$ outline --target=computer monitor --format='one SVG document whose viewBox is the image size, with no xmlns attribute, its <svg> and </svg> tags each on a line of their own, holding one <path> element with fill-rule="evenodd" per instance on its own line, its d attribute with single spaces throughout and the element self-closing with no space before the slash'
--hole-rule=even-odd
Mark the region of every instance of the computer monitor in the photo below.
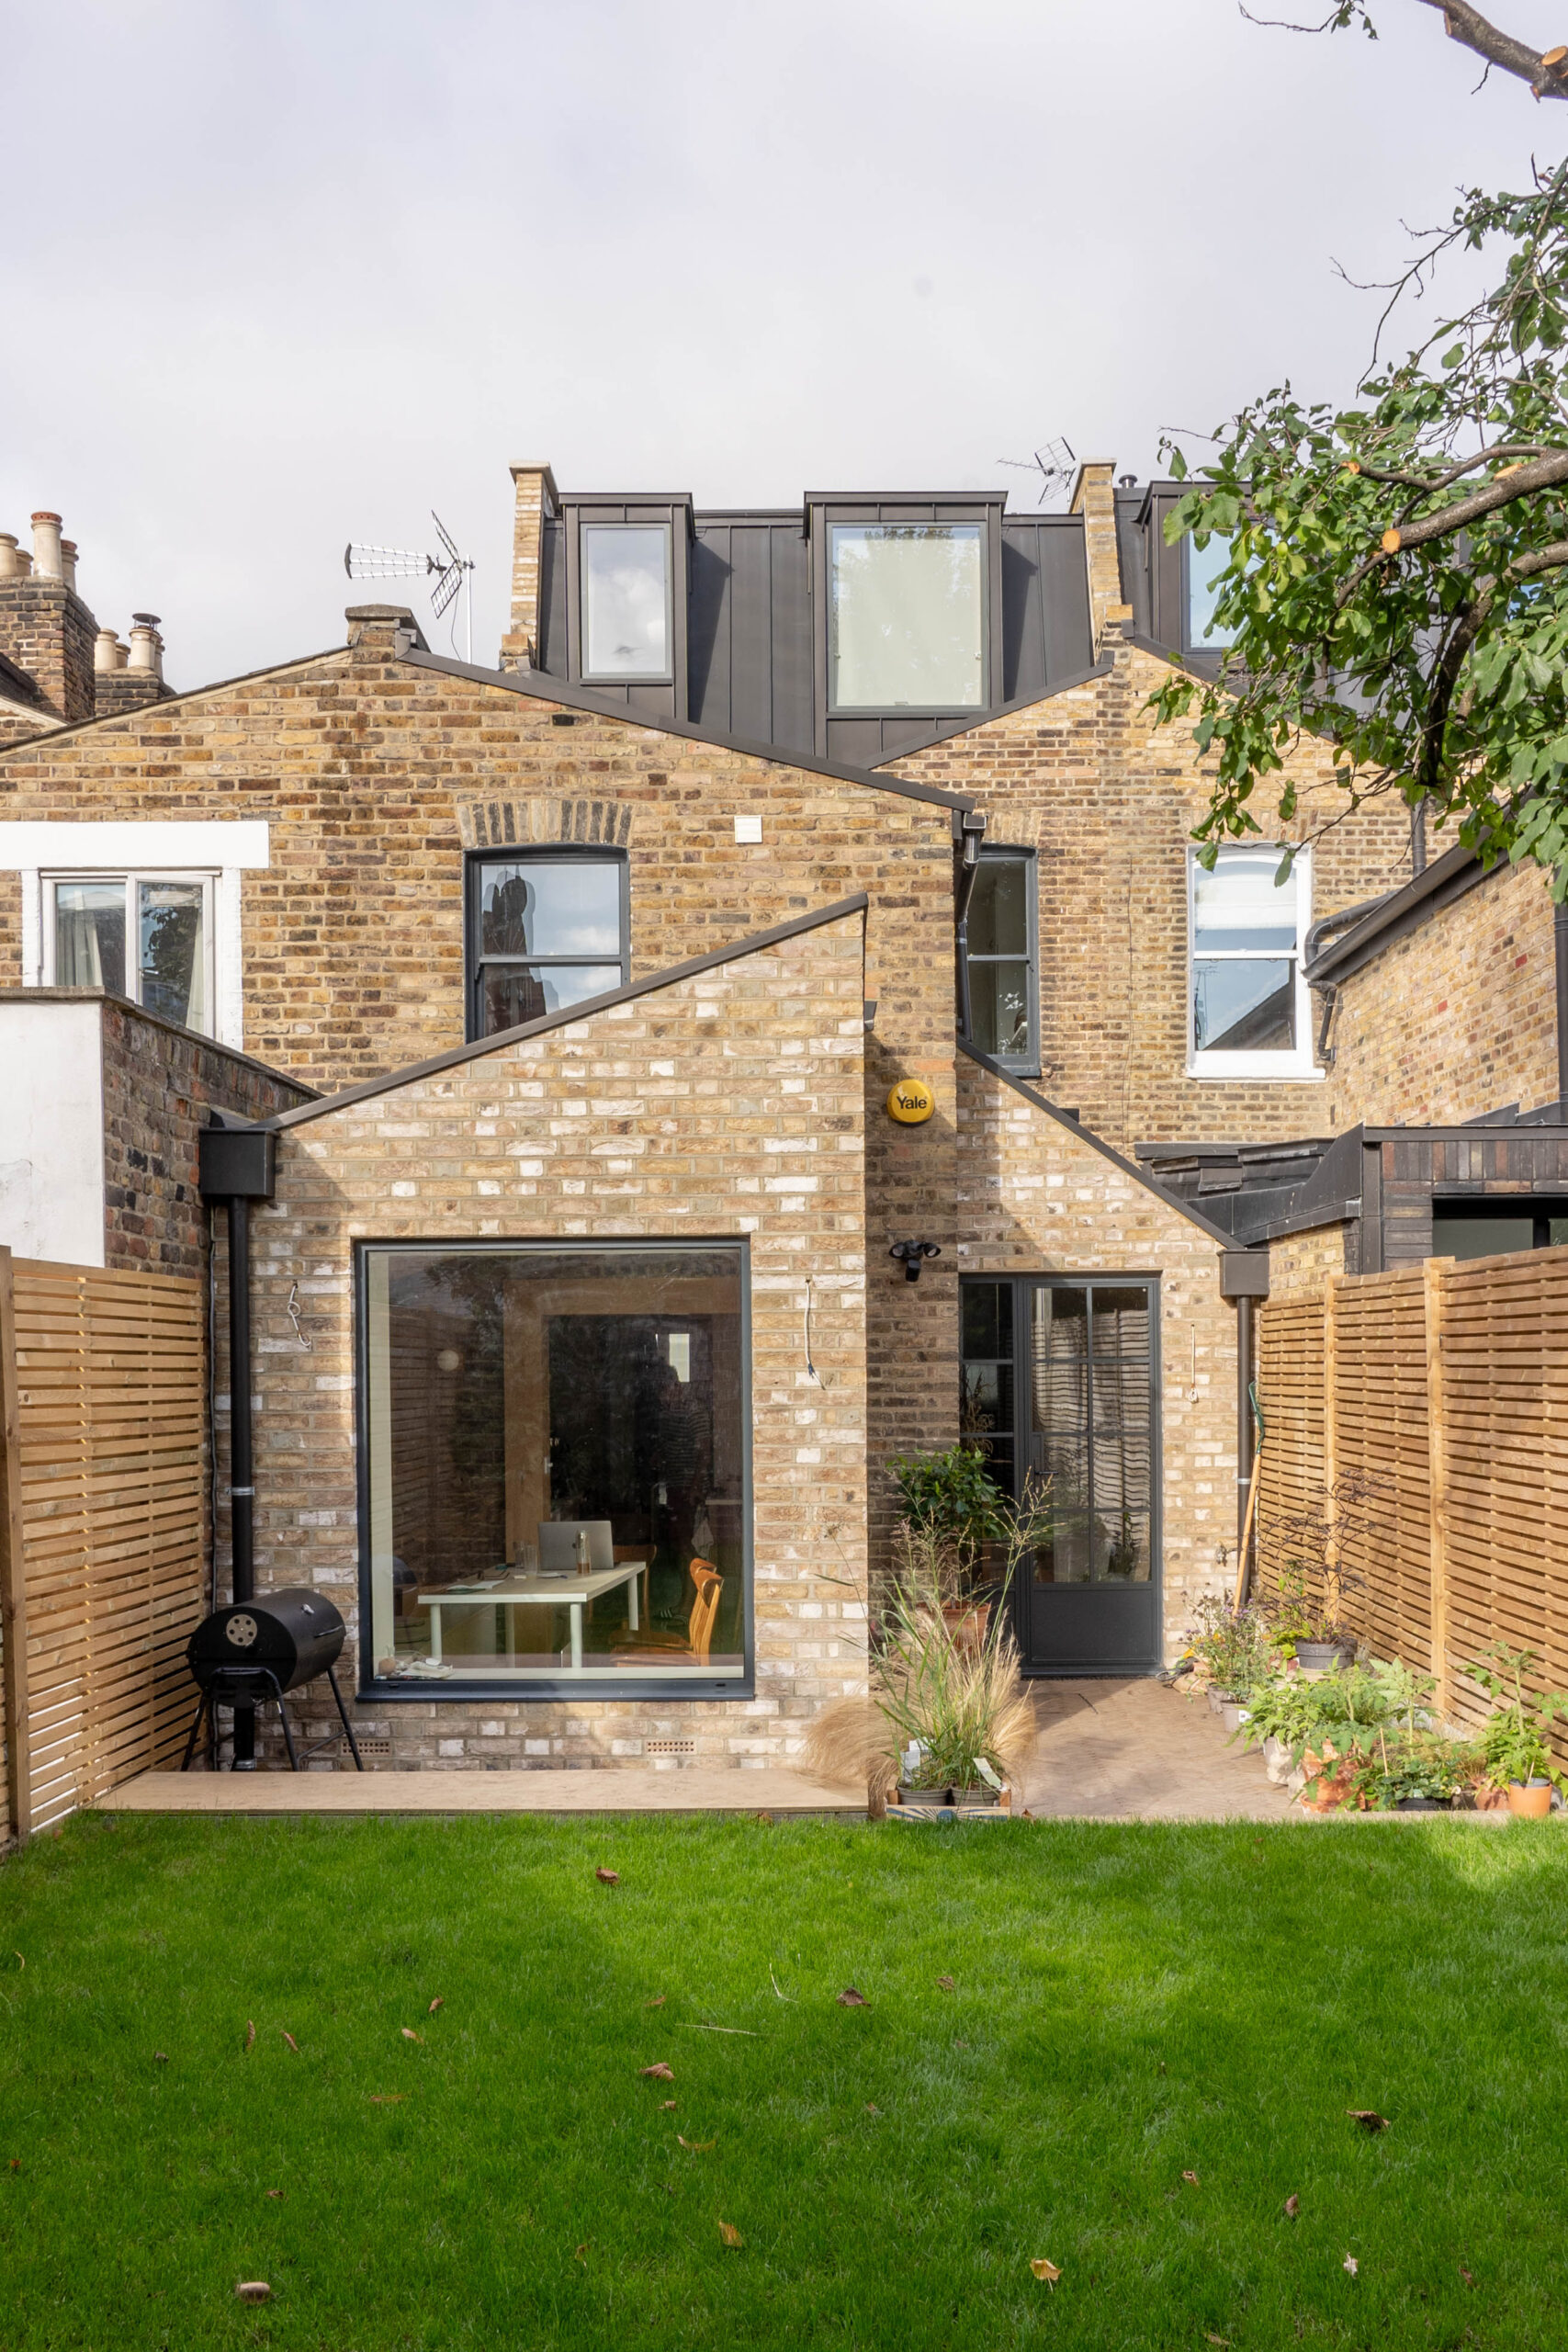
<svg viewBox="0 0 1568 2352">
<path fill-rule="evenodd" d="M 576 1543 L 580 1533 L 587 1533 L 591 1571 L 607 1571 L 615 1566 L 612 1522 L 608 1521 L 550 1521 L 538 1523 L 540 1573 L 570 1571 L 577 1566 Z"/>
</svg>

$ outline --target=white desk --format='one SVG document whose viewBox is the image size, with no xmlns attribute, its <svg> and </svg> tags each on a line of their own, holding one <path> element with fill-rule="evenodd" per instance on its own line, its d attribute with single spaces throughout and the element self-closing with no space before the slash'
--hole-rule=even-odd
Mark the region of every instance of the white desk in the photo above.
<svg viewBox="0 0 1568 2352">
<path fill-rule="evenodd" d="M 611 1570 L 527 1575 L 509 1573 L 467 1584 L 457 1584 L 418 1593 L 418 1603 L 430 1611 L 431 1661 L 438 1664 L 442 1658 L 441 1613 L 444 1608 L 514 1607 L 518 1605 L 567 1606 L 570 1611 L 570 1671 L 583 1673 L 582 1625 L 584 1605 L 621 1585 L 628 1586 L 629 1629 L 640 1630 L 637 1580 L 649 1564 L 640 1559 L 619 1562 Z"/>
</svg>

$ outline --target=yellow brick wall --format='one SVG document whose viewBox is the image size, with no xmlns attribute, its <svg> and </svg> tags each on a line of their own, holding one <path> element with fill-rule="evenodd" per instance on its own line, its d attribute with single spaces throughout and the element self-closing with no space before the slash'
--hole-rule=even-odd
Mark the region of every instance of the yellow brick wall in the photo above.
<svg viewBox="0 0 1568 2352">
<path fill-rule="evenodd" d="M 748 1237 L 750 1256 L 757 1696 L 734 1700 L 468 1702 L 447 1682 L 439 1705 L 418 1700 L 360 1709 L 367 1734 L 390 1736 L 396 1761 L 423 1765 L 642 1763 L 647 1738 L 694 1735 L 698 1765 L 784 1763 L 796 1756 L 810 1715 L 827 1699 L 864 1685 L 867 1482 L 863 922 L 856 914 L 656 992 L 284 1131 L 279 1140 L 276 1200 L 254 1218 L 258 1587 L 317 1583 L 358 1627 L 352 1243 L 361 1238 Z M 288 1307 L 293 1285 L 310 1352 L 296 1341 Z M 805 1336 L 808 1284 L 817 1382 L 807 1370 Z"/>
<path fill-rule="evenodd" d="M 1346 1272 L 1346 1226 L 1338 1224 L 1284 1238 L 1269 1244 L 1269 1295 L 1272 1299 L 1320 1290 L 1328 1275 Z"/>
<path fill-rule="evenodd" d="M 1553 919 L 1545 874 L 1533 864 L 1500 870 L 1385 949 L 1342 986 L 1331 1033 L 1336 1059 L 1325 1095 L 1335 1132 L 1358 1124 L 1458 1124 L 1516 1102 L 1527 1112 L 1558 1099 Z"/>
</svg>

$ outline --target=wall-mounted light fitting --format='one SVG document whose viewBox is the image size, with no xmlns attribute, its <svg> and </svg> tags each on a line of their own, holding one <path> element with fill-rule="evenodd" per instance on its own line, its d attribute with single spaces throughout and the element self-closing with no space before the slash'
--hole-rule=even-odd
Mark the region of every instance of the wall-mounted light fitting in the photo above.
<svg viewBox="0 0 1568 2352">
<path fill-rule="evenodd" d="M 941 1247 L 927 1240 L 908 1239 L 897 1241 L 891 1245 L 888 1253 L 891 1258 L 903 1261 L 907 1282 L 919 1282 L 921 1261 L 927 1258 L 934 1258 L 942 1254 Z"/>
</svg>

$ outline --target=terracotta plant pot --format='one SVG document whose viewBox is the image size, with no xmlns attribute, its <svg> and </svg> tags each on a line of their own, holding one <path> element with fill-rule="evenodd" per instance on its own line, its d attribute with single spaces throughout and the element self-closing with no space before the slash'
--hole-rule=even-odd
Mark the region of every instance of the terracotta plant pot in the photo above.
<svg viewBox="0 0 1568 2352">
<path fill-rule="evenodd" d="M 943 1615 L 947 1629 L 955 1647 L 962 1652 L 978 1654 L 984 1644 L 989 1622 L 991 1602 L 984 1602 L 944 1609 Z"/>
<path fill-rule="evenodd" d="M 1517 1817 L 1543 1818 L 1550 1813 L 1552 1791 L 1551 1782 L 1543 1780 L 1527 1782 L 1510 1781 L 1507 1791 L 1507 1803 L 1510 1813 Z"/>
</svg>

